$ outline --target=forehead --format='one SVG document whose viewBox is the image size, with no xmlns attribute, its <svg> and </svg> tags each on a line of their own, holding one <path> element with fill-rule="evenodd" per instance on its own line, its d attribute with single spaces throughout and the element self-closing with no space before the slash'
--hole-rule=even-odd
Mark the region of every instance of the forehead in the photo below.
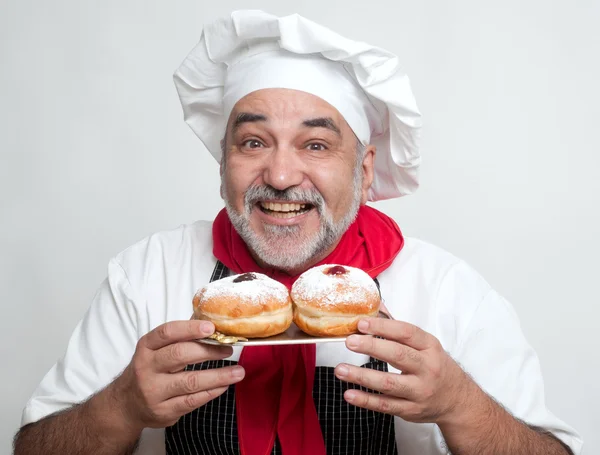
<svg viewBox="0 0 600 455">
<path fill-rule="evenodd" d="M 340 123 L 346 123 L 342 116 L 337 109 L 323 99 L 309 93 L 290 89 L 263 89 L 251 93 L 239 100 L 235 105 L 230 115 L 229 121 L 242 112 L 248 112 L 263 115 L 268 120 L 275 119 L 300 119 L 322 117 L 329 117 Z"/>
</svg>

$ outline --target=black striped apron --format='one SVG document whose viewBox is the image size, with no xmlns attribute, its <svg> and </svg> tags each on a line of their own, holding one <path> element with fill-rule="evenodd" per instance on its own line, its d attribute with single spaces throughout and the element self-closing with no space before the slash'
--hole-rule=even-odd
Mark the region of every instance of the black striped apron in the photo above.
<svg viewBox="0 0 600 455">
<path fill-rule="evenodd" d="M 334 367 L 317 366 L 315 372 L 313 396 L 328 455 L 397 455 L 393 416 L 356 407 L 347 403 L 343 398 L 343 393 L 349 389 L 359 389 L 374 393 L 374 391 L 339 380 L 334 374 Z M 235 402 L 235 386 L 230 386 L 225 393 L 201 407 L 181 417 L 175 425 L 166 428 L 165 436 L 166 455 L 239 455 Z M 233 365 L 238 362 L 227 360 L 204 362 L 186 367 L 187 371 L 203 370 Z M 230 275 L 230 271 L 218 261 L 210 280 L 214 281 Z M 372 358 L 361 367 L 387 372 L 387 363 Z M 282 455 L 279 443 L 277 439 L 271 455 Z"/>
</svg>

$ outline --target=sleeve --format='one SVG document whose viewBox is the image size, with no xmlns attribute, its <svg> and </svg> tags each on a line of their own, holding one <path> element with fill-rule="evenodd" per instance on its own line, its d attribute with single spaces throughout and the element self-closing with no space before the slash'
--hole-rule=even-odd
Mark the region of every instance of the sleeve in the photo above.
<svg viewBox="0 0 600 455">
<path fill-rule="evenodd" d="M 73 332 L 64 355 L 45 376 L 26 405 L 22 415 L 22 425 L 34 422 L 48 415 L 81 402 L 110 383 L 128 364 L 133 354 L 138 340 L 139 312 L 140 299 L 136 296 L 123 269 L 115 258 L 108 265 L 108 277 L 101 285 L 86 313 Z"/>
<path fill-rule="evenodd" d="M 458 338 L 454 357 L 482 388 L 485 391 L 514 415 L 526 423 L 549 431 L 571 448 L 575 455 L 581 454 L 583 444 L 579 435 L 571 428 L 551 413 L 546 407 L 542 374 L 537 354 L 527 341 L 521 329 L 518 317 L 510 304 L 493 290 L 489 290 L 477 306 L 466 326 L 466 330 Z"/>
</svg>

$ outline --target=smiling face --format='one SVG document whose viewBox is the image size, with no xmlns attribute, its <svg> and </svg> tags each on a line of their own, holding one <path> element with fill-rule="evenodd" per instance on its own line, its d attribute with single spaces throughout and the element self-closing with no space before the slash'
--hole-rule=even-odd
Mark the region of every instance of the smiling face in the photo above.
<svg viewBox="0 0 600 455">
<path fill-rule="evenodd" d="M 325 257 L 334 249 L 342 235 L 353 221 L 361 203 L 366 203 L 368 190 L 373 180 L 374 147 L 358 147 L 356 136 L 339 112 L 324 100 L 308 93 L 286 89 L 264 89 L 252 93 L 239 100 L 231 113 L 224 142 L 224 156 L 221 167 L 222 184 L 221 191 L 230 219 L 260 265 L 273 267 L 294 273 L 309 267 Z"/>
</svg>

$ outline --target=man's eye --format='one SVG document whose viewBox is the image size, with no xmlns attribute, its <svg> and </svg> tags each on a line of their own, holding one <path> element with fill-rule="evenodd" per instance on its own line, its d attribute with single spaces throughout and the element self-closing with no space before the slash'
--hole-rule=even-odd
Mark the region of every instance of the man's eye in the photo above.
<svg viewBox="0 0 600 455">
<path fill-rule="evenodd" d="M 260 141 L 256 140 L 249 140 L 247 141 L 246 141 L 242 144 L 244 148 L 254 149 L 262 147 L 262 143 Z"/>
<path fill-rule="evenodd" d="M 313 143 L 308 145 L 308 149 L 312 151 L 322 151 L 326 150 L 326 148 L 323 144 L 317 143 Z"/>
</svg>

